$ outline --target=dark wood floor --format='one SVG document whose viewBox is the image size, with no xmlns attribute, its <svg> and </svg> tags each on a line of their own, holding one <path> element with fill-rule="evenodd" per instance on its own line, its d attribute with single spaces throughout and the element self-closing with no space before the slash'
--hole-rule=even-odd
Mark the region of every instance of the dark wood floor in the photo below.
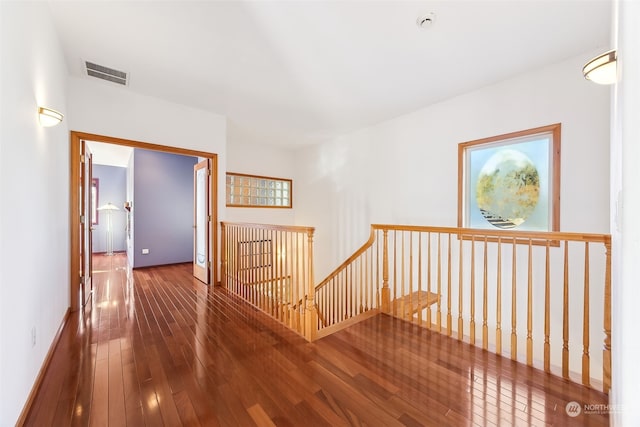
<svg viewBox="0 0 640 427">
<path fill-rule="evenodd" d="M 607 396 L 385 315 L 379 315 L 312 344 L 217 287 L 207 287 L 191 277 L 190 265 L 167 266 L 126 272 L 124 255 L 94 257 L 94 301 L 86 317 L 77 312 L 70 318 L 26 423 L 31 426 L 182 426 L 330 426 L 353 425 L 385 426 L 550 425 L 567 426 L 608 425 L 608 416 L 583 413 L 574 418 L 568 416 L 565 407 L 571 400 L 582 404 L 606 404 Z"/>
</svg>

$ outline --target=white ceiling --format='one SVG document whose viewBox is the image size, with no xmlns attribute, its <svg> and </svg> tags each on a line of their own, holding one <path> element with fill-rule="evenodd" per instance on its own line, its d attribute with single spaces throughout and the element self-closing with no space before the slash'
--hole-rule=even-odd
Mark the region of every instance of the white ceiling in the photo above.
<svg viewBox="0 0 640 427">
<path fill-rule="evenodd" d="M 293 146 L 312 143 L 388 119 L 568 57 L 610 47 L 611 1 L 557 0 L 457 1 L 332 1 L 209 1 L 49 2 L 71 75 L 85 78 L 82 69 L 82 59 L 131 73 L 129 90 L 226 115 L 229 121 L 229 139 Z M 436 23 L 426 30 L 418 28 L 415 19 L 428 12 L 436 13 Z"/>
<path fill-rule="evenodd" d="M 96 164 L 121 167 L 127 167 L 133 151 L 132 147 L 110 144 L 91 141 L 87 141 L 87 144 L 93 156 L 93 163 Z"/>
</svg>

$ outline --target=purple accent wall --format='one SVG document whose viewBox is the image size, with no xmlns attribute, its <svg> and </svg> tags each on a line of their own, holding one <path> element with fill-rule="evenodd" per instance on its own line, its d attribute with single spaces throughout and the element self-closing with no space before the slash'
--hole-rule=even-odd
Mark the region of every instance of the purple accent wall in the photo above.
<svg viewBox="0 0 640 427">
<path fill-rule="evenodd" d="M 193 167 L 197 162 L 197 158 L 154 151 L 135 149 L 134 156 L 134 197 L 132 210 L 134 217 L 134 268 L 193 261 Z M 149 254 L 142 255 L 143 249 L 149 249 Z"/>
<path fill-rule="evenodd" d="M 93 177 L 99 179 L 98 190 L 98 207 L 102 206 L 110 202 L 118 207 L 120 211 L 112 211 L 113 252 L 126 251 L 126 234 L 125 232 L 126 220 L 125 212 L 123 206 L 126 195 L 126 168 L 113 166 L 99 165 L 93 164 Z M 92 252 L 97 253 L 106 252 L 107 214 L 105 211 L 98 211 L 98 224 L 94 226 Z"/>
</svg>

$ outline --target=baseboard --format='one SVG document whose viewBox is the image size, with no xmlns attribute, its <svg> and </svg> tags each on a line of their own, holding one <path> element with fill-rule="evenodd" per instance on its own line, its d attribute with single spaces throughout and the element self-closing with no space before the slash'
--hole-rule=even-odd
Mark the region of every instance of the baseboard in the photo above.
<svg viewBox="0 0 640 427">
<path fill-rule="evenodd" d="M 41 367 L 27 400 L 19 417 L 16 423 L 16 426 L 23 426 L 26 422 L 34 401 L 35 397 L 41 386 L 45 375 L 51 362 L 55 350 L 58 344 L 64 329 L 70 316 L 71 310 L 68 307 L 60 326 L 51 344 L 48 352 Z"/>
</svg>

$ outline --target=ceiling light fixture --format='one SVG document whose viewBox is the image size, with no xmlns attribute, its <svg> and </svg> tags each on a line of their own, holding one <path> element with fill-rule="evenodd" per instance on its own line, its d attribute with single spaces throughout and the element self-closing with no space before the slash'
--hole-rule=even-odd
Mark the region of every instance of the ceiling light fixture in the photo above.
<svg viewBox="0 0 640 427">
<path fill-rule="evenodd" d="M 63 119 L 63 114 L 55 110 L 44 107 L 39 107 L 38 110 L 40 124 L 44 127 L 49 127 L 54 126 L 60 123 Z"/>
<path fill-rule="evenodd" d="M 587 62 L 583 69 L 583 74 L 586 79 L 598 84 L 608 85 L 617 82 L 617 54 L 615 50 L 611 50 L 598 56 Z"/>
<path fill-rule="evenodd" d="M 421 28 L 426 29 L 430 27 L 434 24 L 435 20 L 436 17 L 434 13 L 431 12 L 419 17 L 418 17 L 416 21 L 416 25 Z"/>
</svg>

